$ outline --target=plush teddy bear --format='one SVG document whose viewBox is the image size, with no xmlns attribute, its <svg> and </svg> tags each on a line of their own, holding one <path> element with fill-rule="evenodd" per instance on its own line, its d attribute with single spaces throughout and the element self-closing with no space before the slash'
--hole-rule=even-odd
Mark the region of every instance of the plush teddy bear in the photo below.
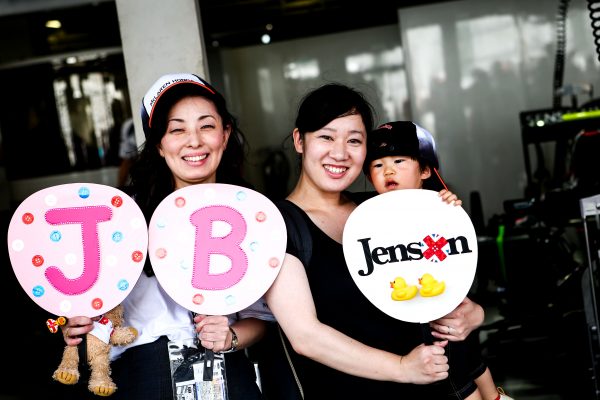
<svg viewBox="0 0 600 400">
<path fill-rule="evenodd" d="M 87 345 L 87 360 L 91 370 L 91 373 L 87 388 L 93 393 L 100 396 L 111 396 L 118 388 L 110 377 L 110 365 L 109 356 L 111 345 L 126 345 L 132 343 L 137 337 L 138 331 L 132 327 L 122 327 L 123 319 L 123 307 L 119 305 L 103 315 L 100 320 L 94 322 L 94 329 L 86 335 Z M 80 374 L 78 370 L 79 358 L 77 346 L 66 346 L 63 353 L 62 361 L 53 375 L 54 379 L 64 384 L 72 385 L 78 382 Z"/>
</svg>

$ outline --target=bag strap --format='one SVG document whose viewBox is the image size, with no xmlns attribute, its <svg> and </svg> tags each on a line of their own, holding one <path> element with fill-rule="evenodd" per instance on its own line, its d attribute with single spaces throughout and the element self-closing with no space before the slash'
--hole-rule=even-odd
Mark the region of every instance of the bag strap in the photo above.
<svg viewBox="0 0 600 400">
<path fill-rule="evenodd" d="M 288 200 L 281 200 L 276 203 L 284 219 L 286 226 L 288 238 L 293 246 L 298 252 L 298 257 L 306 269 L 310 262 L 312 254 L 312 236 L 306 220 L 301 211 L 297 206 Z"/>
<path fill-rule="evenodd" d="M 298 376 L 292 360 L 289 352 L 285 337 L 280 326 L 277 325 L 279 337 L 285 354 L 287 360 L 291 370 L 292 374 L 297 385 L 298 392 L 301 399 L 304 399 L 304 392 L 300 380 Z"/>
<path fill-rule="evenodd" d="M 292 245 L 298 253 L 298 257 L 304 266 L 304 268 L 308 268 L 312 254 L 312 235 L 310 231 L 306 220 L 300 208 L 288 200 L 283 200 L 275 202 L 284 219 L 286 226 L 288 238 Z M 304 394 L 301 382 L 298 376 L 289 350 L 287 341 L 282 331 L 281 327 L 277 323 L 277 328 L 279 339 L 294 380 L 297 386 L 298 394 L 301 399 L 304 399 Z"/>
</svg>

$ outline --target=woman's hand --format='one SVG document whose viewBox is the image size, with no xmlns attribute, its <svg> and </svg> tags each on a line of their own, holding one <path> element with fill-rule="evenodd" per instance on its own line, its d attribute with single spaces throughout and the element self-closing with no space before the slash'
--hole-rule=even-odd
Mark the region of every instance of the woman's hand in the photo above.
<svg viewBox="0 0 600 400">
<path fill-rule="evenodd" d="M 61 327 L 62 332 L 65 343 L 70 346 L 77 346 L 83 340 L 83 336 L 93 330 L 93 320 L 90 318 L 82 316 L 68 318 L 67 323 Z"/>
<path fill-rule="evenodd" d="M 446 189 L 442 189 L 439 193 L 438 195 L 442 198 L 442 200 L 449 204 L 455 204 L 453 205 L 458 206 L 462 205 L 462 200 L 458 199 L 457 195 Z"/>
<path fill-rule="evenodd" d="M 406 382 L 418 384 L 427 384 L 447 378 L 449 369 L 447 356 L 445 356 L 445 347 L 449 341 L 443 341 L 441 342 L 436 342 L 432 345 L 421 345 L 412 350 L 408 355 L 404 356 L 401 360 L 401 364 L 406 372 Z"/>
<path fill-rule="evenodd" d="M 227 316 L 215 316 L 197 315 L 194 317 L 195 329 L 198 334 L 198 338 L 201 344 L 204 348 L 212 350 L 216 352 L 227 350 L 231 348 L 232 335 L 229 329 L 229 324 Z"/>
<path fill-rule="evenodd" d="M 483 323 L 484 317 L 484 310 L 479 304 L 475 303 L 466 297 L 457 307 L 457 308 L 447 315 L 435 321 L 430 322 L 431 329 L 433 327 L 432 335 L 438 339 L 453 341 L 461 341 L 466 339 L 469 334 Z"/>
</svg>

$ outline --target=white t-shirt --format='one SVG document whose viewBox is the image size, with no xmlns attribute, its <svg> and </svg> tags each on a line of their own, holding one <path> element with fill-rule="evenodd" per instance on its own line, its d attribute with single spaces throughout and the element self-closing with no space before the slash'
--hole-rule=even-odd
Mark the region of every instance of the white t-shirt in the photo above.
<svg viewBox="0 0 600 400">
<path fill-rule="evenodd" d="M 191 312 L 173 301 L 162 288 L 155 277 L 149 277 L 142 273 L 135 286 L 123 302 L 124 320 L 123 326 L 130 326 L 138 329 L 138 338 L 132 343 L 125 346 L 112 346 L 111 351 L 111 360 L 115 360 L 128 348 L 153 342 L 161 336 L 167 336 L 170 341 L 195 338 L 196 334 L 194 328 Z M 268 321 L 275 321 L 275 319 L 262 298 L 251 306 L 237 313 L 228 316 L 230 324 L 237 320 L 252 317 Z"/>
</svg>

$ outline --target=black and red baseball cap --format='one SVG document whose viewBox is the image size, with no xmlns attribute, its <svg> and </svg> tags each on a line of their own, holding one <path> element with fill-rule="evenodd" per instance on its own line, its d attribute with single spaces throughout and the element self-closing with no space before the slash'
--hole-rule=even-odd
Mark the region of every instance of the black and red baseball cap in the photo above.
<svg viewBox="0 0 600 400">
<path fill-rule="evenodd" d="M 439 166 L 439 162 L 436 150 L 435 140 L 430 132 L 411 121 L 395 121 L 382 124 L 368 134 L 367 139 L 367 154 L 363 167 L 363 171 L 368 174 L 370 165 L 373 160 L 388 156 L 405 156 L 420 160 L 422 164 L 432 169 L 432 177 L 427 180 L 439 181 L 439 190 L 447 187 L 438 172 Z"/>
</svg>

